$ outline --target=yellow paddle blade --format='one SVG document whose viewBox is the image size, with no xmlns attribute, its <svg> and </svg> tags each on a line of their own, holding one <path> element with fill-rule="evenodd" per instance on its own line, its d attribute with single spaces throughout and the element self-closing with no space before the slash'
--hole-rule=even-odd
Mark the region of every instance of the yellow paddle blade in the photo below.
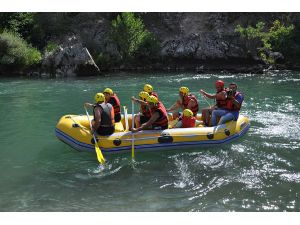
<svg viewBox="0 0 300 225">
<path fill-rule="evenodd" d="M 98 145 L 98 144 L 95 143 L 95 149 L 97 156 L 98 161 L 102 164 L 106 163 L 105 162 L 104 156 L 103 155 Z"/>
<path fill-rule="evenodd" d="M 135 156 L 134 151 L 134 144 L 132 144 L 132 158 L 136 157 Z"/>
</svg>

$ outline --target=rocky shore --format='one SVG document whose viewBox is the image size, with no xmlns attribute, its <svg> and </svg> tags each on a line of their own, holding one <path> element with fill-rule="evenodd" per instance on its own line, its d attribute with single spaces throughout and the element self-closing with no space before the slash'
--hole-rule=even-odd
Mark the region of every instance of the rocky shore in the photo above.
<svg viewBox="0 0 300 225">
<path fill-rule="evenodd" d="M 277 18 L 279 18 L 286 22 L 294 24 L 297 32 L 299 32 L 300 22 L 300 13 L 138 13 L 145 25 L 146 29 L 153 33 L 160 43 L 159 57 L 149 62 L 137 61 L 128 65 L 124 64 L 107 68 L 102 68 L 95 63 L 96 60 L 92 56 L 94 52 L 102 52 L 111 56 L 115 56 L 119 55 L 117 48 L 109 39 L 109 31 L 112 19 L 116 17 L 117 13 L 76 13 L 72 18 L 68 20 L 68 30 L 49 38 L 59 43 L 59 47 L 54 51 L 44 55 L 41 64 L 28 73 L 32 75 L 53 76 L 84 76 L 97 75 L 106 70 L 110 71 L 121 70 L 191 70 L 201 74 L 210 71 L 218 71 L 238 73 L 240 72 L 251 73 L 262 73 L 267 69 L 283 69 L 300 70 L 300 65 L 298 55 L 288 58 L 280 52 L 270 52 L 278 62 L 275 66 L 270 67 L 257 57 L 257 46 L 253 45 L 240 37 L 234 30 L 238 24 L 245 26 L 254 25 L 260 20 L 270 22 Z M 49 17 L 48 24 L 54 23 L 52 13 L 44 13 L 44 17 Z M 299 49 L 300 43 L 292 47 Z"/>
</svg>

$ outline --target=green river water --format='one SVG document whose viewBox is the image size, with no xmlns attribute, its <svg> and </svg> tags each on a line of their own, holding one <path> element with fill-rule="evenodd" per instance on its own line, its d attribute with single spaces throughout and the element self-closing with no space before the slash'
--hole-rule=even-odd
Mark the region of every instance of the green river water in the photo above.
<svg viewBox="0 0 300 225">
<path fill-rule="evenodd" d="M 44 79 L 0 78 L 0 116 L 1 120 L 0 139 L 0 211 L 300 211 L 300 93 L 300 72 L 281 72 L 266 75 L 232 74 L 154 73 L 140 74 L 120 73 L 94 78 Z M 146 82 L 152 84 L 166 106 L 170 106 L 177 98 L 179 86 L 188 86 L 193 93 L 201 89 L 214 93 L 214 81 L 222 78 L 226 83 L 235 81 L 246 97 L 240 114 L 250 117 L 251 127 L 246 135 L 234 143 L 212 148 L 192 148 L 173 151 L 137 153 L 135 164 L 131 159 L 130 153 L 107 156 L 108 164 L 104 169 L 99 168 L 95 154 L 75 151 L 55 137 L 55 126 L 61 116 L 67 114 L 84 114 L 83 103 L 92 101 L 94 94 L 106 87 L 111 87 L 119 95 L 122 105 L 127 105 L 131 114 L 130 96 L 137 94 Z M 197 93 L 201 108 L 208 106 Z"/>
</svg>

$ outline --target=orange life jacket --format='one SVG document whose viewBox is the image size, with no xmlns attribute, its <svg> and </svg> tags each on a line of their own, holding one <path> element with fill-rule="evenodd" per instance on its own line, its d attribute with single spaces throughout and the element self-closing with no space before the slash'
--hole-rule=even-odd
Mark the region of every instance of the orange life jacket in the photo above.
<svg viewBox="0 0 300 225">
<path fill-rule="evenodd" d="M 151 113 L 147 105 L 141 105 L 141 111 L 143 115 L 144 116 L 148 118 L 152 117 L 151 116 Z"/>
<path fill-rule="evenodd" d="M 233 99 L 227 99 L 226 109 L 228 109 L 230 111 L 240 111 L 240 108 L 242 107 L 238 107 L 233 104 Z M 242 93 L 238 92 L 236 92 L 234 96 L 234 99 L 236 99 L 236 96 Z"/>
<path fill-rule="evenodd" d="M 199 108 L 198 102 L 195 96 L 196 95 L 190 94 L 188 95 L 183 97 L 183 101 L 182 103 L 185 109 L 186 109 L 190 101 L 193 100 L 196 102 L 195 106 L 194 106 L 190 109 L 193 113 L 194 116 L 196 116 L 198 112 Z"/>
<path fill-rule="evenodd" d="M 182 128 L 188 128 L 195 127 L 196 123 L 196 118 L 194 117 L 190 117 L 182 116 Z"/>
<path fill-rule="evenodd" d="M 108 102 L 109 103 L 113 106 L 114 110 L 115 115 L 116 114 L 119 114 L 120 112 L 120 101 L 116 94 L 115 94 L 111 96 Z"/>
<path fill-rule="evenodd" d="M 156 112 L 158 111 L 160 116 L 153 124 L 152 126 L 155 127 L 162 126 L 160 127 L 168 126 L 168 115 L 166 110 L 164 106 L 161 102 L 158 102 L 156 107 L 151 109 L 150 108 L 151 116 Z"/>
</svg>

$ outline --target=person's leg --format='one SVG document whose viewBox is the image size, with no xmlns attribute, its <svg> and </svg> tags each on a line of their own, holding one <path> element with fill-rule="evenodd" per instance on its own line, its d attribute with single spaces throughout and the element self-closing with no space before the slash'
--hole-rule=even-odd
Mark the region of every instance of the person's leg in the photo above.
<svg viewBox="0 0 300 225">
<path fill-rule="evenodd" d="M 227 110 L 217 109 L 212 111 L 212 116 L 211 120 L 212 126 L 216 126 L 217 124 L 217 119 L 218 117 L 222 117 L 224 115 L 228 112 Z"/>
<path fill-rule="evenodd" d="M 203 121 L 207 126 L 209 122 L 209 114 L 210 108 L 203 108 L 202 111 L 202 117 Z"/>
<path fill-rule="evenodd" d="M 221 117 L 219 123 L 217 124 L 221 125 L 219 124 L 224 124 L 229 121 L 234 120 L 234 115 L 230 112 L 227 113 Z"/>
<path fill-rule="evenodd" d="M 134 118 L 135 123 L 135 127 L 138 128 L 141 126 L 140 121 L 140 115 L 135 115 Z"/>
</svg>

